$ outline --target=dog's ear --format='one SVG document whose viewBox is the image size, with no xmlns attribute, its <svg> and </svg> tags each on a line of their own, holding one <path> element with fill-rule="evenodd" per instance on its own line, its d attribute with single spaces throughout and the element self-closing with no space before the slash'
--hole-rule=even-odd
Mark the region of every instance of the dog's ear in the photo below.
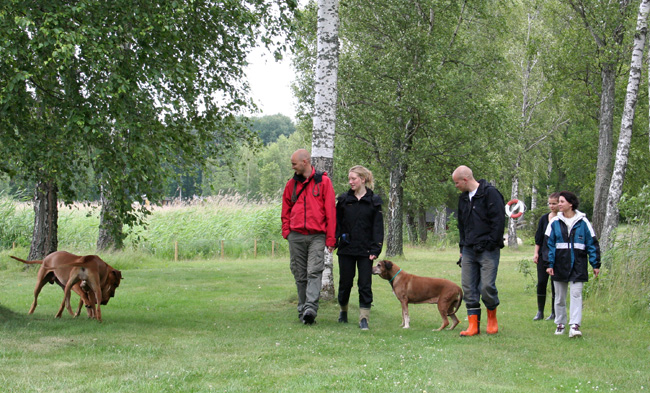
<svg viewBox="0 0 650 393">
<path fill-rule="evenodd" d="M 391 261 L 389 261 L 385 260 L 384 263 L 385 269 L 389 271 L 392 269 L 393 265 Z"/>
<path fill-rule="evenodd" d="M 110 274 L 114 277 L 113 282 L 115 287 L 118 287 L 122 278 L 121 271 L 117 270 L 113 270 Z"/>
</svg>

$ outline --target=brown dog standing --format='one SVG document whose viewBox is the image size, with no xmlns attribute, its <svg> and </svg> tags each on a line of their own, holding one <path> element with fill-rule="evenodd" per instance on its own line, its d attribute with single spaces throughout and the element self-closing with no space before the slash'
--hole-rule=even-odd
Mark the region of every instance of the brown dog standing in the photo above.
<svg viewBox="0 0 650 393">
<path fill-rule="evenodd" d="M 458 325 L 459 321 L 455 314 L 461 305 L 463 297 L 463 291 L 458 285 L 449 280 L 437 278 L 422 277 L 407 273 L 390 261 L 384 260 L 378 262 L 372 269 L 372 273 L 381 277 L 389 281 L 393 289 L 393 292 L 401 303 L 402 309 L 402 328 L 410 328 L 410 320 L 408 310 L 408 304 L 430 303 L 438 305 L 438 309 L 443 320 L 441 327 L 435 331 L 440 331 L 449 325 L 448 315 L 452 320 L 449 330 L 453 329 Z"/>
<path fill-rule="evenodd" d="M 79 256 L 63 251 L 55 251 L 42 260 L 28 261 L 12 256 L 12 258 L 27 264 L 41 264 L 37 277 L 37 282 L 34 292 L 34 300 L 28 314 L 33 313 L 37 305 L 37 298 L 46 283 L 57 283 L 64 288 L 64 299 L 56 316 L 60 317 L 66 305 L 71 315 L 74 315 L 70 306 L 70 290 L 74 289 L 80 296 L 89 309 L 89 314 L 101 321 L 101 314 L 99 310 L 95 313 L 95 303 L 107 304 L 108 300 L 113 297 L 122 277 L 120 271 L 113 268 L 95 255 Z"/>
</svg>

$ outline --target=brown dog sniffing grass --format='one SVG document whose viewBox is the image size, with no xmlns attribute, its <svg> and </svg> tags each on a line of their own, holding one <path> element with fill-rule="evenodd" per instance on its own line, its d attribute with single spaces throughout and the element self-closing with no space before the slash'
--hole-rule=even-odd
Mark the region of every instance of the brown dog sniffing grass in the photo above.
<svg viewBox="0 0 650 393">
<path fill-rule="evenodd" d="M 115 294 L 115 290 L 119 285 L 122 278 L 121 272 L 113 268 L 96 255 L 79 256 L 63 251 L 55 251 L 41 260 L 28 261 L 14 256 L 9 257 L 27 264 L 41 264 L 37 276 L 37 282 L 34 292 L 34 300 L 28 313 L 32 315 L 37 305 L 37 300 L 42 288 L 48 283 L 52 284 L 56 282 L 64 289 L 64 299 L 55 317 L 60 318 L 65 306 L 72 315 L 79 316 L 79 310 L 74 315 L 70 305 L 70 291 L 73 290 L 78 293 L 81 298 L 79 309 L 83 302 L 88 308 L 89 316 L 101 322 L 101 310 L 100 305 L 106 305 Z"/>
<path fill-rule="evenodd" d="M 434 330 L 440 331 L 449 325 L 448 317 L 452 318 L 452 323 L 448 330 L 452 330 L 458 325 L 459 321 L 455 314 L 461 306 L 463 297 L 463 291 L 458 285 L 447 279 L 423 277 L 407 273 L 401 269 L 391 261 L 381 260 L 372 269 L 372 273 L 381 277 L 389 281 L 393 289 L 393 292 L 402 305 L 402 328 L 410 328 L 410 320 L 408 310 L 408 303 L 416 304 L 425 303 L 437 304 L 443 322 L 439 329 Z"/>
</svg>

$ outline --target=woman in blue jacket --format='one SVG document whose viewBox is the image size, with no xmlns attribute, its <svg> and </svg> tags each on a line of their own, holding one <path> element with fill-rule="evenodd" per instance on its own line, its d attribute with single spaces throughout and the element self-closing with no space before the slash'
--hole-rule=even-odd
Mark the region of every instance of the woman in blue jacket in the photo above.
<svg viewBox="0 0 650 393">
<path fill-rule="evenodd" d="M 555 334 L 560 335 L 564 333 L 567 318 L 566 301 L 567 292 L 570 282 L 570 311 L 569 320 L 570 328 L 569 337 L 583 336 L 580 330 L 582 315 L 582 293 L 584 282 L 588 282 L 588 263 L 593 267 L 594 276 L 598 276 L 601 264 L 599 243 L 591 224 L 583 213 L 577 210 L 579 203 L 577 196 L 571 192 L 562 191 L 558 201 L 559 213 L 549 224 L 546 231 L 548 250 L 547 272 L 553 279 L 555 291 L 555 322 L 557 326 Z"/>
</svg>

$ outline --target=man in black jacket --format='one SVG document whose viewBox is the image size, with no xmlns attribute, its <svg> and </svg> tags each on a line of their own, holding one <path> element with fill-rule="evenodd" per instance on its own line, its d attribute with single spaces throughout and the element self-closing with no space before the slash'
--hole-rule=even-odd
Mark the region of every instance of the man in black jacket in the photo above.
<svg viewBox="0 0 650 393">
<path fill-rule="evenodd" d="M 487 308 L 488 319 L 487 334 L 495 334 L 499 331 L 496 316 L 496 309 L 499 304 L 498 291 L 496 287 L 496 280 L 500 256 L 500 249 L 504 247 L 503 237 L 505 221 L 505 203 L 502 195 L 498 190 L 483 179 L 476 181 L 473 176 L 471 169 L 466 166 L 460 166 L 451 174 L 456 187 L 463 193 L 459 196 L 458 211 L 458 224 L 460 240 L 462 286 L 468 314 L 469 328 L 461 332 L 461 336 L 473 336 L 480 333 L 481 299 Z"/>
</svg>

